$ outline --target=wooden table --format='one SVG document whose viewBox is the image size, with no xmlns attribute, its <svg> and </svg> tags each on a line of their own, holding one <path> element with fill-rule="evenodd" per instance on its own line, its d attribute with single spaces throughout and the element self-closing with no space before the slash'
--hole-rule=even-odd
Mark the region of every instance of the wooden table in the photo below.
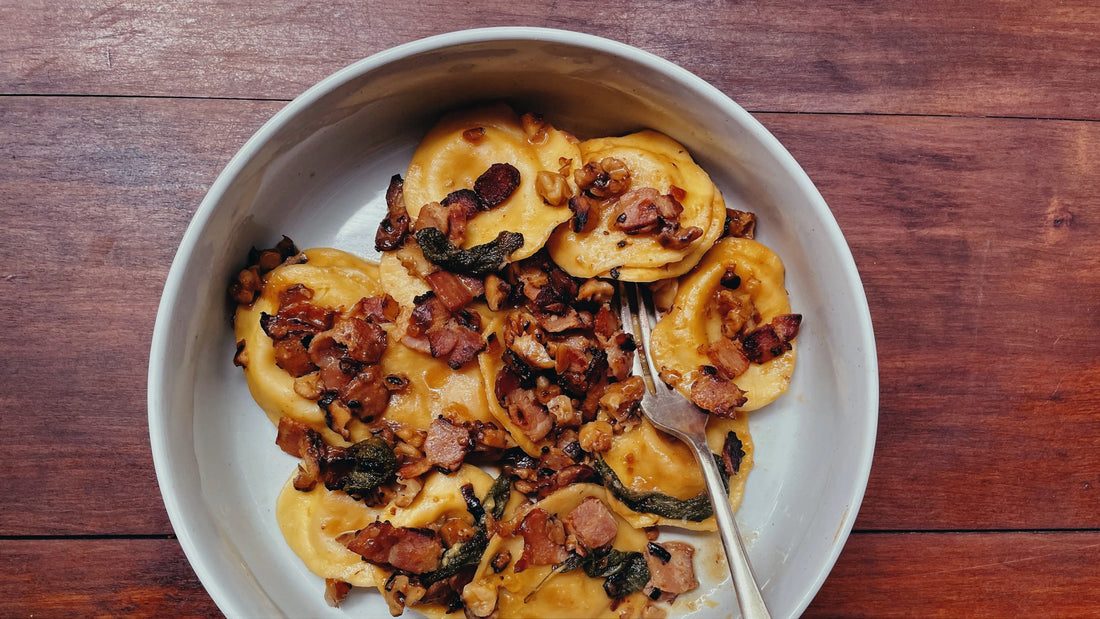
<svg viewBox="0 0 1100 619">
<path fill-rule="evenodd" d="M 0 336 L 0 616 L 217 616 L 179 547 L 163 508 L 149 453 L 145 386 L 149 344 L 160 291 L 180 237 L 209 185 L 246 138 L 294 96 L 338 68 L 391 46 L 440 32 L 487 25 L 535 25 L 572 29 L 614 38 L 666 57 L 714 84 L 745 107 L 786 145 L 824 194 L 851 246 L 869 297 L 880 357 L 881 411 L 875 464 L 854 533 L 807 617 L 1070 617 L 1100 614 L 1100 2 L 899 1 L 743 3 L 561 0 L 541 7 L 497 0 L 466 7 L 454 2 L 133 2 L 2 0 L 0 9 L 0 306 L 6 325 Z"/>
</svg>

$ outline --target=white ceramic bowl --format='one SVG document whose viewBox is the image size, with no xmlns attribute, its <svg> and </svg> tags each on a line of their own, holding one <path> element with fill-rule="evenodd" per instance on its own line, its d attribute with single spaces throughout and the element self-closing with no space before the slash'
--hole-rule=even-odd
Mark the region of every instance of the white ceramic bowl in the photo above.
<svg viewBox="0 0 1100 619">
<path fill-rule="evenodd" d="M 185 234 L 166 282 L 153 336 L 148 387 L 151 445 L 163 498 L 177 536 L 196 573 L 220 609 L 228 616 L 386 616 L 380 595 L 357 595 L 340 609 L 329 609 L 322 597 L 323 586 L 285 546 L 274 519 L 275 497 L 296 463 L 273 445 L 275 430 L 249 396 L 242 373 L 231 364 L 234 346 L 225 289 L 251 246 L 269 246 L 286 233 L 301 247 L 332 246 L 374 258 L 373 234 L 384 210 L 384 194 L 390 175 L 403 172 L 420 137 L 442 112 L 474 101 L 505 99 L 521 109 L 541 112 L 551 122 L 582 137 L 619 134 L 649 126 L 682 142 L 722 189 L 729 205 L 758 214 L 758 238 L 784 259 L 792 306 L 806 317 L 798 340 L 799 362 L 788 394 L 750 417 L 757 458 L 738 517 L 765 596 L 776 618 L 799 616 L 815 595 L 841 551 L 861 502 L 871 462 L 877 422 L 877 364 L 868 306 L 851 254 L 825 202 L 791 156 L 759 123 L 717 89 L 669 62 L 626 45 L 572 32 L 526 28 L 497 28 L 458 32 L 410 43 L 360 61 L 322 81 L 281 110 L 248 141 L 211 187 Z M 705 586 L 681 608 L 701 618 L 737 615 L 731 587 L 713 567 L 701 571 Z"/>
</svg>

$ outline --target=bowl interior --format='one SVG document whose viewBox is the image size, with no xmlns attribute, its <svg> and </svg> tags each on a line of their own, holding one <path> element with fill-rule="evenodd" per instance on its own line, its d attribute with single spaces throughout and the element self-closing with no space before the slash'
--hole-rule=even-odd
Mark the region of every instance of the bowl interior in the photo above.
<svg viewBox="0 0 1100 619">
<path fill-rule="evenodd" d="M 289 105 L 250 140 L 212 187 L 185 236 L 165 288 L 151 352 L 149 410 L 154 457 L 168 512 L 186 553 L 216 603 L 228 616 L 368 616 L 385 608 L 380 596 L 354 596 L 339 610 L 329 608 L 322 599 L 323 583 L 309 573 L 286 547 L 274 519 L 275 498 L 296 462 L 274 447 L 275 430 L 253 402 L 238 368 L 232 366 L 234 345 L 225 287 L 252 246 L 268 246 L 285 233 L 301 247 L 332 246 L 374 259 L 373 234 L 385 210 L 384 195 L 391 174 L 403 174 L 417 142 L 441 113 L 466 104 L 504 99 L 518 109 L 540 112 L 556 126 L 583 137 L 620 134 L 648 126 L 682 142 L 721 188 L 729 206 L 758 214 L 758 238 L 784 259 L 793 309 L 804 314 L 797 368 L 788 394 L 750 417 L 757 458 L 738 517 L 767 600 L 775 617 L 797 616 L 817 592 L 848 535 L 866 483 L 877 418 L 877 368 L 866 300 L 849 251 L 821 196 L 782 147 L 746 113 L 706 83 L 667 62 L 619 44 L 573 33 L 530 29 L 491 29 L 443 35 L 379 54 L 335 74 Z M 713 543 L 699 562 L 703 587 L 678 608 L 701 617 L 736 615 L 736 604 L 721 565 L 705 559 L 719 552 Z"/>
</svg>

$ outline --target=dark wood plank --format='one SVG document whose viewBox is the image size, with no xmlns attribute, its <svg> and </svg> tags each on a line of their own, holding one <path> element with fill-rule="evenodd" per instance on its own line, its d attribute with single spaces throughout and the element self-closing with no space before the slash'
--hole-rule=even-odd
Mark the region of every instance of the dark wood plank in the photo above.
<svg viewBox="0 0 1100 619">
<path fill-rule="evenodd" d="M 1095 93 L 1100 92 L 1100 6 L 1090 0 L 983 2 L 877 0 L 854 5 L 803 0 L 771 3 L 683 3 L 676 6 L 675 27 L 670 29 L 667 3 L 654 0 L 593 3 L 578 0 L 538 4 L 494 0 L 476 3 L 386 1 L 305 3 L 289 0 L 263 2 L 113 3 L 97 0 L 60 4 L 38 1 L 11 3 L 2 9 L 6 35 L 0 43 L 0 94 L 94 94 L 264 98 L 290 99 L 323 77 L 356 60 L 389 47 L 434 34 L 482 26 L 530 25 L 563 28 L 609 37 L 664 56 L 707 79 L 751 110 L 815 112 L 984 115 L 1100 119 Z"/>
<path fill-rule="evenodd" d="M 1094 336 L 1100 326 L 1100 210 L 1100 191 L 1095 172 L 1100 161 L 1100 123 L 914 118 L 827 118 L 779 114 L 762 118 L 806 168 L 832 207 L 852 247 L 866 287 L 875 328 L 881 375 L 881 417 L 872 475 L 857 527 L 890 529 L 1045 528 L 1094 528 L 1100 525 L 1100 449 L 1100 340 Z"/>
<path fill-rule="evenodd" d="M 853 534 L 834 570 L 806 613 L 806 618 L 831 617 L 977 617 L 1093 617 L 1100 606 L 1100 576 L 1094 568 L 1100 560 L 1100 533 L 1022 533 L 918 534 Z M 0 540 L 0 556 L 6 577 L 0 579 L 0 616 L 136 616 L 208 617 L 221 616 L 198 581 L 174 539 L 79 539 L 75 540 Z"/>
<path fill-rule="evenodd" d="M 55 539 L 51 540 L 0 540 L 0 558 L 4 576 L 0 581 L 0 615 L 7 617 L 216 617 L 222 616 L 201 585 L 175 539 Z"/>
<path fill-rule="evenodd" d="M 8 318 L 0 334 L 0 463 L 0 493 L 4 498 L 0 535 L 54 534 L 167 533 L 171 531 L 159 497 L 149 449 L 145 387 L 150 339 L 160 292 L 178 241 L 210 182 L 249 135 L 281 105 L 276 103 L 146 100 L 0 98 L 0 216 L 6 232 L 0 246 L 0 313 Z"/>
<path fill-rule="evenodd" d="M 1099 187 L 1092 180 L 1100 154 L 1100 123 L 977 119 L 763 114 L 762 120 L 785 142 L 818 184 L 847 234 L 866 283 L 876 327 L 882 374 L 882 416 L 875 466 L 858 526 L 865 529 L 1096 528 L 1100 432 L 1097 330 L 1100 270 L 1100 241 L 1095 233 Z M 0 169 L 0 212 L 9 233 L 0 247 L 0 312 L 20 318 L 0 334 L 1 403 L 0 436 L 1 491 L 6 498 L 0 535 L 169 533 L 150 464 L 145 416 L 145 363 L 159 290 L 182 231 L 205 189 L 236 148 L 282 104 L 271 102 L 79 98 L 1 98 L 0 160 L 14 162 Z"/>
<path fill-rule="evenodd" d="M 953 619 L 958 617 L 999 619 L 1007 617 L 1051 618 L 1065 619 L 1095 617 L 1100 606 L 1100 575 L 1094 567 L 1100 562 L 1100 533 L 1015 533 L 927 534 L 853 534 L 832 573 L 805 614 L 805 619 L 834 617 L 886 619 L 916 617 Z"/>
</svg>

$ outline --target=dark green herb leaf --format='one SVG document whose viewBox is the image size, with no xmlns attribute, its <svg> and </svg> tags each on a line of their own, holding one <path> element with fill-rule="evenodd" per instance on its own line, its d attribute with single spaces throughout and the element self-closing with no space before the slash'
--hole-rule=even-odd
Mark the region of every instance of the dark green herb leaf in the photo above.
<svg viewBox="0 0 1100 619">
<path fill-rule="evenodd" d="M 397 468 L 397 459 L 391 447 L 380 437 L 370 437 L 347 448 L 347 454 L 351 461 L 351 467 L 347 474 L 340 477 L 335 481 L 335 489 L 341 490 L 354 497 L 361 497 L 392 478 Z"/>
<path fill-rule="evenodd" d="M 683 519 L 695 522 L 701 521 L 712 515 L 713 511 L 709 496 L 705 491 L 689 499 L 678 499 L 656 491 L 646 492 L 631 490 L 623 484 L 613 469 L 601 458 L 594 458 L 593 466 L 602 479 L 603 485 L 609 489 L 615 497 L 636 512 L 653 514 L 670 519 Z M 720 456 L 714 456 L 719 464 L 720 470 L 725 471 Z M 725 485 L 728 489 L 728 477 L 723 475 Z"/>
<path fill-rule="evenodd" d="M 416 238 L 426 259 L 452 272 L 480 277 L 499 270 L 506 264 L 508 256 L 524 244 L 523 234 L 514 232 L 502 231 L 493 241 L 466 249 L 462 249 L 449 242 L 445 234 L 435 228 L 424 228 L 416 232 Z"/>
</svg>

